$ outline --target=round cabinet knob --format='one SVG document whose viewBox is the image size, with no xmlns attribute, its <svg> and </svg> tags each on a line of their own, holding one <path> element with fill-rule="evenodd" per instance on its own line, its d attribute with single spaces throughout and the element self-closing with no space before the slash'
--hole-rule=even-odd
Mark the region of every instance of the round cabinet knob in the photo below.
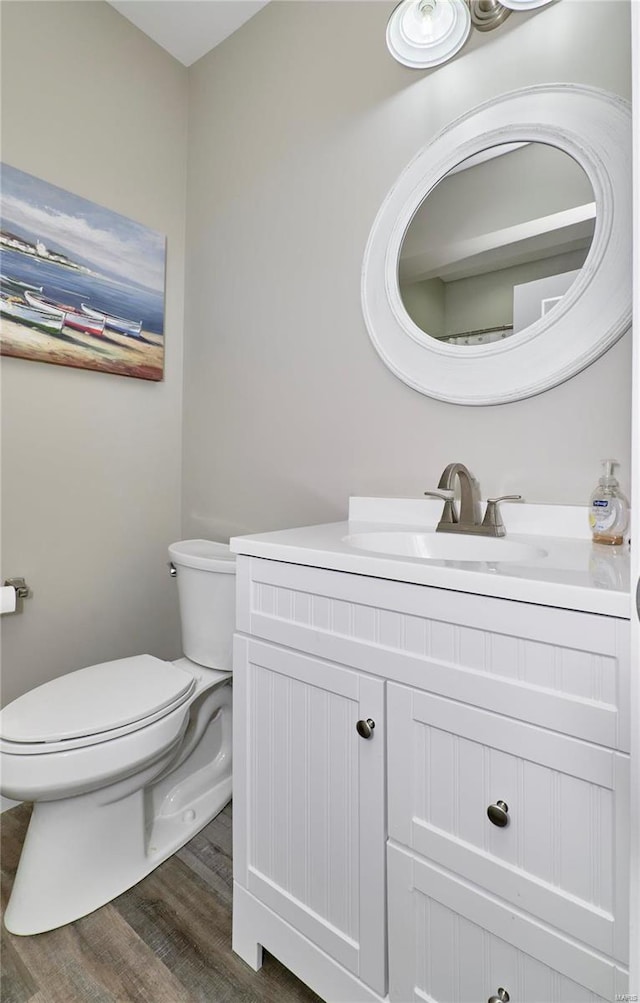
<svg viewBox="0 0 640 1003">
<path fill-rule="evenodd" d="M 510 996 L 507 990 L 501 987 L 499 987 L 496 995 L 493 995 L 489 998 L 488 1003 L 509 1003 Z"/>
<path fill-rule="evenodd" d="M 503 800 L 498 800 L 495 804 L 491 804 L 487 810 L 487 814 L 491 822 L 498 827 L 506 827 L 509 823 L 508 806 Z M 508 999 L 508 994 L 505 1001 Z"/>
<path fill-rule="evenodd" d="M 371 719 L 362 720 L 362 719 L 357 721 L 356 726 L 357 731 L 360 736 L 366 739 L 372 738 L 373 730 L 375 727 L 375 722 Z"/>
</svg>

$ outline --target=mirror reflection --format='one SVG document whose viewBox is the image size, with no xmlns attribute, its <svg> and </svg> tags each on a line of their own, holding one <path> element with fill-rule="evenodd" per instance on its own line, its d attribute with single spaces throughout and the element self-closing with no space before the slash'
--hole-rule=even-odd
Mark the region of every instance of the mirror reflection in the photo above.
<svg viewBox="0 0 640 1003">
<path fill-rule="evenodd" d="M 582 167 L 562 150 L 542 143 L 513 143 L 494 147 L 466 160 L 447 174 L 426 196 L 409 224 L 401 250 L 398 275 L 401 296 L 407 313 L 422 331 L 438 340 L 455 345 L 474 345 L 488 343 L 519 333 L 554 309 L 574 282 L 588 254 L 594 230 L 596 210 L 592 186 Z"/>
</svg>

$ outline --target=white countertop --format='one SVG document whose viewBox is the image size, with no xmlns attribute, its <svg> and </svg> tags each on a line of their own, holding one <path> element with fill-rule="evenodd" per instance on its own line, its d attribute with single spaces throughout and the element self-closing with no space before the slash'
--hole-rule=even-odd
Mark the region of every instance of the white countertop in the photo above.
<svg viewBox="0 0 640 1003">
<path fill-rule="evenodd" d="M 433 532 L 440 515 L 442 502 L 429 500 L 351 498 L 348 521 L 232 538 L 229 544 L 233 553 L 332 570 L 611 616 L 631 618 L 629 545 L 615 548 L 592 544 L 588 527 L 586 509 L 562 506 L 543 506 L 503 503 L 502 510 L 508 541 L 525 543 L 544 550 L 545 554 L 520 563 L 500 562 L 470 562 L 428 559 L 379 553 L 355 548 L 345 539 L 350 535 L 380 531 Z"/>
</svg>

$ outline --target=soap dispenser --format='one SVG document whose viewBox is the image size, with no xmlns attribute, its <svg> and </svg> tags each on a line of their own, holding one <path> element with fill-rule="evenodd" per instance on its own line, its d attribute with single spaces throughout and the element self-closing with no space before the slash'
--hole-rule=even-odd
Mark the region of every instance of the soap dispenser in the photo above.
<svg viewBox="0 0 640 1003">
<path fill-rule="evenodd" d="M 594 543 L 614 546 L 624 543 L 624 533 L 628 524 L 628 502 L 620 490 L 618 481 L 613 474 L 613 468 L 617 465 L 617 461 L 609 459 L 603 461 L 604 472 L 590 498 L 589 521 Z"/>
</svg>

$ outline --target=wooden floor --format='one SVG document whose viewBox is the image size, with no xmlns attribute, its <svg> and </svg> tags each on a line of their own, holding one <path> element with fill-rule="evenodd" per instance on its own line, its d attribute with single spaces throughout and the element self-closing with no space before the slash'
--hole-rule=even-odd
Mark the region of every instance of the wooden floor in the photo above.
<svg viewBox="0 0 640 1003">
<path fill-rule="evenodd" d="M 31 937 L 12 937 L 2 926 L 0 1001 L 8 1003 L 193 1003 L 318 1003 L 319 998 L 267 953 L 263 967 L 257 974 L 231 951 L 232 868 L 231 863 L 231 805 L 226 809 L 182 849 L 132 889 L 94 913 L 64 928 Z M 31 808 L 22 805 L 3 814 L 0 841 L 2 909 L 6 906 Z"/>
</svg>

